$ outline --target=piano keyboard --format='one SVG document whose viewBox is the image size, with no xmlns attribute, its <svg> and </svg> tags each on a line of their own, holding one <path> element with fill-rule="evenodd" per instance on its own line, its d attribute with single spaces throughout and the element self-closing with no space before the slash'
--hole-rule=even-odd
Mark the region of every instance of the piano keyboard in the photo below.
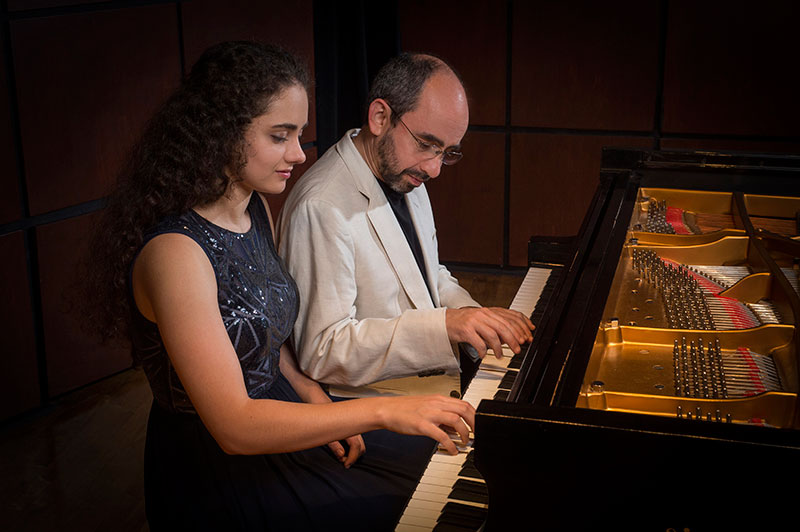
<svg viewBox="0 0 800 532">
<path fill-rule="evenodd" d="M 543 291 L 552 271 L 551 269 L 539 267 L 530 267 L 512 302 L 509 307 L 509 309 L 518 311 L 523 314 L 530 317 Z"/>
<path fill-rule="evenodd" d="M 478 530 L 486 519 L 488 508 L 488 494 L 485 483 L 472 461 L 473 453 L 470 445 L 464 446 L 456 434 L 455 441 L 460 453 L 454 457 L 439 448 L 433 455 L 396 528 L 396 532 L 418 532 L 435 530 L 436 532 Z M 513 381 L 513 374 L 508 371 L 515 354 L 504 345 L 502 358 L 498 360 L 490 349 L 469 385 L 463 399 L 477 408 L 481 400 L 494 398 L 499 389 L 507 394 Z M 527 316 L 532 316 L 536 304 L 547 289 L 552 270 L 546 268 L 530 267 L 509 308 L 520 312 Z"/>
</svg>

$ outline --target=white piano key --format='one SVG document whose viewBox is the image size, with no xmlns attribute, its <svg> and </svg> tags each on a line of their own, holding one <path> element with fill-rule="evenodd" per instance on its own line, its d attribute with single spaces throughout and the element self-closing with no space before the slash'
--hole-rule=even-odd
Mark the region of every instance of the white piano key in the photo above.
<svg viewBox="0 0 800 532">
<path fill-rule="evenodd" d="M 409 514 L 418 517 L 422 517 L 427 516 L 429 511 L 436 511 L 436 515 L 434 517 L 434 522 L 442 512 L 442 510 L 447 503 L 451 502 L 479 508 L 488 508 L 488 504 L 472 501 L 455 499 L 447 496 L 442 496 L 438 498 L 432 498 L 429 500 L 424 500 L 421 498 L 412 498 L 407 507 L 409 510 Z M 418 509 L 413 506 L 416 502 L 429 504 L 436 508 L 436 510 L 432 510 L 426 508 L 424 512 Z"/>
<path fill-rule="evenodd" d="M 401 518 L 400 522 L 395 529 L 398 532 L 430 532 L 431 527 L 427 525 L 415 525 L 408 523 L 404 523 Z"/>
<path fill-rule="evenodd" d="M 453 464 L 463 464 L 465 459 L 466 455 L 465 453 L 460 453 L 457 455 L 451 455 L 447 453 L 442 452 L 438 452 L 433 454 L 431 458 L 431 462 L 435 462 Z"/>
<path fill-rule="evenodd" d="M 459 453 L 468 453 L 471 448 L 474 435 L 470 432 L 470 437 L 469 441 L 465 444 L 461 439 L 461 437 L 457 434 L 449 434 L 451 440 L 455 445 Z M 438 450 L 443 452 L 447 452 L 443 446 L 439 443 Z"/>
<path fill-rule="evenodd" d="M 436 471 L 443 472 L 446 474 L 455 471 L 456 473 L 461 466 L 461 464 L 457 463 L 450 463 L 434 461 L 431 461 L 427 467 L 432 471 Z"/>
<path fill-rule="evenodd" d="M 406 514 L 408 517 L 435 523 L 441 510 L 438 506 L 434 509 L 426 510 L 422 510 L 409 505 Z M 418 524 L 421 521 L 417 521 Z"/>
<path fill-rule="evenodd" d="M 452 486 L 442 487 L 444 486 L 431 486 L 441 490 L 440 492 L 434 491 L 423 491 L 417 490 L 411 498 L 409 502 L 417 500 L 442 505 L 447 499 L 452 488 Z"/>
<path fill-rule="evenodd" d="M 502 344 L 502 353 L 500 358 L 496 357 L 493 349 L 488 348 L 485 356 L 482 360 L 480 367 L 480 369 L 484 369 L 491 370 L 495 368 L 506 368 L 510 362 L 511 358 L 515 356 L 514 352 L 506 344 Z M 473 386 L 471 382 L 469 387 Z"/>
<path fill-rule="evenodd" d="M 408 515 L 404 513 L 400 520 L 400 524 L 411 525 L 422 527 L 426 530 L 430 531 L 436 523 L 436 519 L 423 518 L 418 516 Z"/>
<path fill-rule="evenodd" d="M 426 474 L 430 477 L 434 477 L 447 479 L 451 479 L 458 475 L 460 468 L 459 466 L 451 466 L 447 467 L 443 467 L 439 468 L 435 467 L 431 467 L 427 469 Z"/>
<path fill-rule="evenodd" d="M 434 500 L 433 497 L 446 498 L 451 490 L 451 486 L 447 486 L 445 487 L 436 485 L 420 483 L 417 488 L 412 498 L 418 496 L 423 499 L 430 500 Z"/>
<path fill-rule="evenodd" d="M 451 487 L 454 481 L 453 477 L 448 478 L 446 477 L 441 477 L 434 475 L 430 474 L 426 471 L 421 478 L 419 482 L 444 487 Z"/>
<path fill-rule="evenodd" d="M 535 268 L 533 267 L 529 269 L 509 307 L 512 310 L 517 310 L 526 316 L 530 316 L 549 277 L 551 270 L 546 268 Z"/>
<path fill-rule="evenodd" d="M 441 509 L 441 505 L 437 503 L 433 502 L 416 499 L 417 500 L 411 500 L 408 505 L 408 509 L 412 511 L 412 515 L 419 517 L 431 517 L 435 519 L 438 515 Z"/>
</svg>

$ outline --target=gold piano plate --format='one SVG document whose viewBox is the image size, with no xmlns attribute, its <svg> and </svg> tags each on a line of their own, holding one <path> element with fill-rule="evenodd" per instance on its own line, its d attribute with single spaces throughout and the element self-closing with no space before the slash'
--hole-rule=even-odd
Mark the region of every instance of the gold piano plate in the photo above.
<svg viewBox="0 0 800 532">
<path fill-rule="evenodd" d="M 790 427 L 794 413 L 794 404 L 797 398 L 796 394 L 769 392 L 749 398 L 732 400 L 708 399 L 694 399 L 690 400 L 640 394 L 613 392 L 605 392 L 595 393 L 581 393 L 581 398 L 577 406 L 610 411 L 657 415 L 668 417 L 680 417 L 690 420 L 737 423 L 780 428 Z"/>
<path fill-rule="evenodd" d="M 787 367 L 791 358 L 793 326 L 783 325 L 766 325 L 756 329 L 731 331 L 678 331 L 671 329 L 620 326 L 615 323 L 607 323 L 599 331 L 576 407 L 640 413 L 673 417 L 680 415 L 688 419 L 695 418 L 699 413 L 704 420 L 744 423 L 755 423 L 778 427 L 791 427 L 797 395 L 797 385 Z M 702 391 L 696 396 L 682 396 L 676 382 L 674 364 L 675 341 L 700 344 L 718 341 L 723 356 L 733 355 L 745 345 L 753 352 L 772 357 L 777 363 L 778 378 L 785 388 L 795 391 L 748 391 L 749 395 L 736 396 L 732 389 L 727 398 L 709 386 L 704 397 Z M 737 382 L 733 380 L 727 384 L 732 387 Z"/>
<path fill-rule="evenodd" d="M 733 194 L 729 192 L 721 192 L 658 188 L 641 188 L 639 192 L 639 204 L 646 209 L 646 199 L 652 198 L 665 201 L 670 205 L 678 206 L 687 211 L 714 214 L 725 214 L 730 215 L 732 211 L 731 207 Z"/>
<path fill-rule="evenodd" d="M 746 231 L 733 225 L 734 197 L 732 193 L 647 188 L 641 189 L 619 261 L 576 406 L 585 408 L 684 418 L 791 428 L 797 421 L 798 367 L 794 316 L 773 275 L 766 269 Z M 784 227 L 800 209 L 800 199 L 747 195 L 747 215 L 756 214 L 773 226 Z M 731 217 L 731 226 L 686 235 L 644 231 L 645 226 L 668 229 L 671 223 L 696 230 L 701 215 Z M 794 258 L 775 255 L 780 267 L 791 267 Z M 661 217 L 654 221 L 648 213 L 651 209 Z"/>
<path fill-rule="evenodd" d="M 725 235 L 709 242 L 694 244 L 688 242 L 681 245 L 661 245 L 657 247 L 651 247 L 639 242 L 634 246 L 626 246 L 624 253 L 629 255 L 632 247 L 643 249 L 652 249 L 660 256 L 677 262 L 689 264 L 730 265 L 742 264 L 747 261 L 749 239 L 747 236 L 729 235 Z"/>
<path fill-rule="evenodd" d="M 696 245 L 708 244 L 715 242 L 725 237 L 746 237 L 745 231 L 737 229 L 722 229 L 708 233 L 688 235 L 681 235 L 657 233 L 653 233 L 642 231 L 631 231 L 631 238 L 635 239 L 640 245 L 655 246 Z"/>
<path fill-rule="evenodd" d="M 746 231 L 737 222 L 732 193 L 707 191 L 653 188 L 641 188 L 637 200 L 637 206 L 629 223 L 633 236 L 650 245 L 667 245 L 671 243 L 680 245 L 705 243 L 725 236 L 742 235 Z M 798 233 L 794 216 L 800 211 L 800 198 L 779 196 L 744 194 L 744 204 L 749 220 L 756 229 L 764 229 L 790 238 Z M 656 217 L 665 215 L 668 208 L 674 225 L 680 226 L 677 232 L 666 226 L 651 225 L 654 207 L 657 212 Z"/>
<path fill-rule="evenodd" d="M 764 195 L 744 194 L 745 203 L 749 216 L 760 218 L 768 218 L 778 220 L 793 220 L 798 212 L 800 212 L 800 198 L 796 197 L 770 196 Z"/>
</svg>

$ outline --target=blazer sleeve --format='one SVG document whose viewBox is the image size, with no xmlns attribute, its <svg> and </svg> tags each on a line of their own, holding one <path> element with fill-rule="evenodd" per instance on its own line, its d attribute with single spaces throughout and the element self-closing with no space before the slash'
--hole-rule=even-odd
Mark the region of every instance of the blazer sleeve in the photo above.
<svg viewBox="0 0 800 532">
<path fill-rule="evenodd" d="M 386 294 L 358 294 L 357 275 L 369 275 L 369 272 L 356 272 L 357 238 L 369 239 L 369 235 L 353 235 L 345 217 L 335 206 L 324 200 L 308 199 L 295 206 L 282 229 L 280 249 L 289 270 L 297 283 L 300 294 L 300 309 L 293 337 L 299 365 L 309 376 L 321 382 L 351 386 L 361 386 L 388 379 L 412 376 L 432 371 L 458 372 L 458 364 L 446 333 L 444 308 L 409 309 L 390 317 L 364 317 L 358 319 L 357 299 L 370 301 L 375 308 L 386 303 Z"/>
</svg>

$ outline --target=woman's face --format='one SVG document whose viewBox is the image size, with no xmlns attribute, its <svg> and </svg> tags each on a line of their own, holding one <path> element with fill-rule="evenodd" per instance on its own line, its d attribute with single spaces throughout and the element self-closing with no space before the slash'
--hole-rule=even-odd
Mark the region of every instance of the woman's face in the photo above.
<svg viewBox="0 0 800 532">
<path fill-rule="evenodd" d="M 239 173 L 236 185 L 267 194 L 278 194 L 284 191 L 293 167 L 304 162 L 306 158 L 300 143 L 300 138 L 308 120 L 308 106 L 307 93 L 302 86 L 294 85 L 283 90 L 272 102 L 268 111 L 252 120 L 244 134 L 246 163 Z"/>
</svg>

